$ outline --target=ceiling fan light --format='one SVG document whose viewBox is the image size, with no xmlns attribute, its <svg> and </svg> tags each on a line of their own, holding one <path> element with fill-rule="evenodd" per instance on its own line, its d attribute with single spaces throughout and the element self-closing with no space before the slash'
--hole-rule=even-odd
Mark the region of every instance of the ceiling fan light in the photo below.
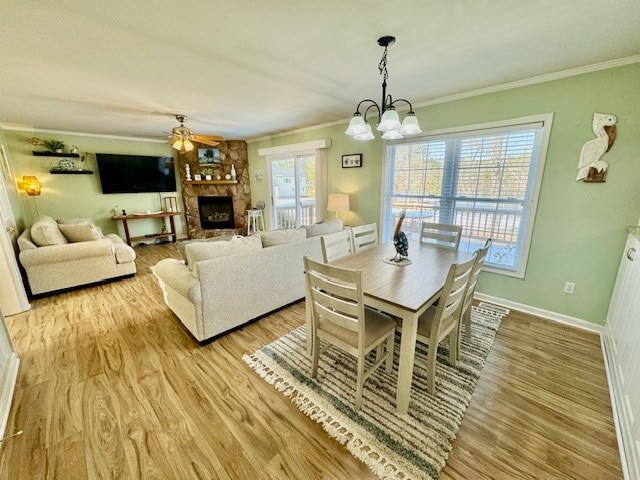
<svg viewBox="0 0 640 480">
<path fill-rule="evenodd" d="M 183 141 L 183 145 L 184 151 L 188 152 L 193 150 L 194 148 L 194 146 L 190 140 L 186 139 Z"/>
<path fill-rule="evenodd" d="M 349 123 L 348 127 L 344 134 L 351 136 L 365 134 L 367 130 L 365 124 L 364 120 L 360 114 L 356 113 L 352 118 Z"/>
<path fill-rule="evenodd" d="M 422 131 L 419 125 L 417 118 L 413 112 L 409 112 L 405 118 L 402 123 L 402 126 L 400 130 L 401 134 L 406 135 L 415 135 L 421 133 Z"/>
<path fill-rule="evenodd" d="M 172 148 L 173 148 L 179 151 L 182 149 L 183 143 L 182 139 L 178 138 L 175 142 L 172 143 Z"/>
<path fill-rule="evenodd" d="M 384 132 L 392 130 L 399 130 L 401 127 L 401 125 L 398 114 L 392 106 L 383 113 L 383 114 L 378 127 L 377 126 L 377 130 Z"/>
<path fill-rule="evenodd" d="M 369 124 L 365 124 L 365 131 L 366 132 L 359 134 L 353 136 L 354 140 L 363 141 L 367 141 L 372 140 L 375 138 L 372 132 L 371 126 Z"/>
<path fill-rule="evenodd" d="M 395 130 L 389 130 L 385 132 L 382 136 L 383 139 L 388 140 L 395 140 L 403 138 L 403 136 L 398 129 L 393 129 Z"/>
</svg>

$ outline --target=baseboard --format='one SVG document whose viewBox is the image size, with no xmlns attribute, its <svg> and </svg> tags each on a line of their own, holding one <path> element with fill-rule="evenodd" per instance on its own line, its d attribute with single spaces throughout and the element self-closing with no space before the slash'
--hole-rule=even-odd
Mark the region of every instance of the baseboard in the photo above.
<svg viewBox="0 0 640 480">
<path fill-rule="evenodd" d="M 594 324 L 585 320 L 550 311 L 505 299 L 476 292 L 474 298 L 479 300 L 497 304 L 520 311 L 547 319 L 577 328 L 593 332 L 602 335 L 604 328 L 603 326 Z"/>
</svg>

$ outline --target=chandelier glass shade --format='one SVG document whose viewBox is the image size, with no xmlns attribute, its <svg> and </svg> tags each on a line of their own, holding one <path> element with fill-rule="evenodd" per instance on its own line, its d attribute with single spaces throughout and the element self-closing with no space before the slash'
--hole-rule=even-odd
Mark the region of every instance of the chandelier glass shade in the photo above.
<svg viewBox="0 0 640 480">
<path fill-rule="evenodd" d="M 409 101 L 405 99 L 393 99 L 391 95 L 387 95 L 386 91 L 388 74 L 387 67 L 387 48 L 395 42 L 395 36 L 385 36 L 378 39 L 378 44 L 384 47 L 384 52 L 378 67 L 380 73 L 383 77 L 382 90 L 382 101 L 380 105 L 373 100 L 367 99 L 360 101 L 345 133 L 357 140 L 365 141 L 374 139 L 372 128 L 367 122 L 367 113 L 372 110 L 378 114 L 379 121 L 377 125 L 376 130 L 382 133 L 382 138 L 388 140 L 400 139 L 404 137 L 418 134 L 422 132 L 415 114 Z M 401 122 L 394 105 L 399 102 L 406 103 L 409 107 L 409 111 Z M 363 108 L 364 116 L 360 113 Z"/>
</svg>

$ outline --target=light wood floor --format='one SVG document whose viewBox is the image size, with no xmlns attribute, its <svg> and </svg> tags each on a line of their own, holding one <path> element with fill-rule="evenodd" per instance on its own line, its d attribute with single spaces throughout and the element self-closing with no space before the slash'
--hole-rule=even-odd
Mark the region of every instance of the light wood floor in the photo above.
<svg viewBox="0 0 640 480">
<path fill-rule="evenodd" d="M 304 323 L 304 306 L 302 302 L 255 322 L 204 347 L 198 346 L 166 307 L 148 267 L 166 256 L 176 256 L 173 245 L 138 247 L 138 274 L 133 278 L 33 301 L 33 310 L 6 319 L 22 363 L 6 434 L 24 429 L 24 434 L 3 444 L 0 451 L 0 479 L 97 479 L 101 478 L 234 479 L 292 478 L 301 479 L 374 479 L 370 471 L 245 365 L 240 358 Z M 442 475 L 446 479 L 582 478 L 609 479 L 622 478 L 600 345 L 598 336 L 514 312 L 504 319 Z M 220 277 L 220 290 L 225 290 L 224 277 Z"/>
</svg>

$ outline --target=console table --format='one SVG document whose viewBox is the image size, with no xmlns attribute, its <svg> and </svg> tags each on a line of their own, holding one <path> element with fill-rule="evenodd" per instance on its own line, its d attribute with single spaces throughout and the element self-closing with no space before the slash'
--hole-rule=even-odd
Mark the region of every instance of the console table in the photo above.
<svg viewBox="0 0 640 480">
<path fill-rule="evenodd" d="M 111 219 L 115 221 L 122 221 L 124 229 L 127 244 L 131 247 L 131 242 L 135 242 L 137 241 L 171 237 L 172 242 L 176 243 L 176 234 L 174 217 L 180 215 L 182 212 L 159 212 L 161 213 L 135 214 L 111 216 Z M 169 218 L 170 230 L 169 232 L 156 234 L 157 233 L 133 237 L 130 236 L 128 225 L 128 221 L 132 220 L 154 218 L 160 218 L 164 220 L 167 216 Z"/>
</svg>

